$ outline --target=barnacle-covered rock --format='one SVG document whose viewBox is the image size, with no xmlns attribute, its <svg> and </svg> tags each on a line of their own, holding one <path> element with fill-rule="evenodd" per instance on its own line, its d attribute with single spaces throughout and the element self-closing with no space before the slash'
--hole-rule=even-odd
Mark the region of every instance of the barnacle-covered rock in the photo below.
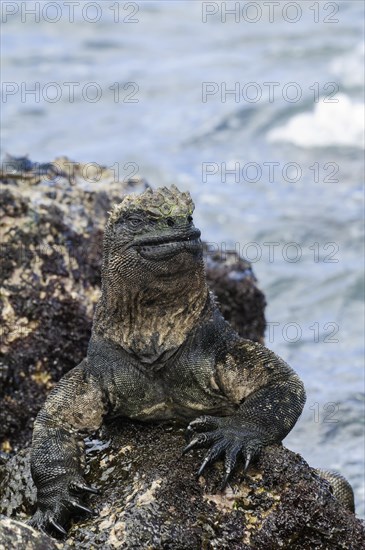
<svg viewBox="0 0 365 550">
<path fill-rule="evenodd" d="M 11 519 L 0 515 L 0 544 L 2 548 L 7 549 L 44 550 L 54 550 L 61 549 L 63 545 L 54 540 L 51 539 L 46 535 L 36 530 L 22 522 Z"/>
<path fill-rule="evenodd" d="M 62 543 L 64 549 L 79 548 L 122 549 L 148 548 L 170 550 L 230 549 L 259 550 L 286 548 L 293 550 L 313 549 L 328 550 L 363 548 L 365 542 L 364 524 L 335 499 L 328 483 L 319 477 L 300 456 L 279 445 L 268 446 L 262 453 L 257 463 L 245 474 L 239 469 L 223 493 L 219 491 L 223 467 L 219 462 L 197 480 L 196 471 L 205 451 L 197 451 L 189 456 L 180 457 L 184 442 L 183 430 L 177 426 L 149 425 L 119 419 L 106 426 L 98 437 L 87 441 L 87 480 L 99 489 L 100 495 L 89 497 L 87 505 L 96 511 L 95 517 L 77 521 L 72 525 L 67 538 Z M 0 486 L 0 512 L 25 520 L 30 516 L 34 502 L 34 490 L 29 471 L 29 449 L 7 462 Z M 11 480 L 16 474 L 18 478 L 18 487 Z"/>
</svg>

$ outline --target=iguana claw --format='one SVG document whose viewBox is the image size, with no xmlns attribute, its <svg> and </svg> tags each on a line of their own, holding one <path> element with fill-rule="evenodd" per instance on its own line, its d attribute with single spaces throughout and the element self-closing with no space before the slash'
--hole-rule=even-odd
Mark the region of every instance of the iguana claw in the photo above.
<svg viewBox="0 0 365 550">
<path fill-rule="evenodd" d="M 97 513 L 85 506 L 75 501 L 71 501 L 70 504 L 75 511 L 88 514 L 96 517 Z"/>
<path fill-rule="evenodd" d="M 100 494 L 99 490 L 91 486 L 90 486 L 83 482 L 74 482 L 70 484 L 71 489 L 75 489 L 77 491 L 85 492 L 96 495 Z"/>
<path fill-rule="evenodd" d="M 57 522 L 51 517 L 48 520 L 49 524 L 57 531 L 61 534 L 61 535 L 66 536 L 67 534 L 66 530 Z"/>
<path fill-rule="evenodd" d="M 206 447 L 211 447 L 204 459 L 197 473 L 197 478 L 201 475 L 206 467 L 224 455 L 225 473 L 221 486 L 221 491 L 225 488 L 233 473 L 240 457 L 244 457 L 244 472 L 247 469 L 251 461 L 256 455 L 264 444 L 263 438 L 250 427 L 245 427 L 244 423 L 232 417 L 218 418 L 205 416 L 194 420 L 188 427 L 186 433 L 194 436 L 190 442 L 184 449 L 182 454 L 185 454 L 191 450 Z M 203 432 L 204 429 L 209 429 L 214 431 Z M 199 429 L 200 433 L 196 434 Z"/>
</svg>

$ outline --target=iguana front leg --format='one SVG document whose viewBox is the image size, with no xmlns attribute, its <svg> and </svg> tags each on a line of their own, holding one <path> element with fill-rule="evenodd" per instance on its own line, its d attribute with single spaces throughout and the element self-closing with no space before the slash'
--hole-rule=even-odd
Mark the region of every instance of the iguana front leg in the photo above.
<svg viewBox="0 0 365 550">
<path fill-rule="evenodd" d="M 281 442 L 294 426 L 302 411 L 305 401 L 305 393 L 302 381 L 287 364 L 272 352 L 259 344 L 241 339 L 234 342 L 233 349 L 217 362 L 215 383 L 229 400 L 238 406 L 236 414 L 225 417 L 202 416 L 192 421 L 187 429 L 187 433 L 191 440 L 183 452 L 187 452 L 192 448 L 210 447 L 198 472 L 199 476 L 208 465 L 224 455 L 225 461 L 225 474 L 222 487 L 226 485 L 239 458 L 244 459 L 245 469 L 263 446 Z"/>
<path fill-rule="evenodd" d="M 66 534 L 64 527 L 71 513 L 92 512 L 82 504 L 82 492 L 96 493 L 96 490 L 88 486 L 83 477 L 84 463 L 83 440 L 79 431 L 94 431 L 99 428 L 107 409 L 104 397 L 96 379 L 89 374 L 87 367 L 87 359 L 64 376 L 50 394 L 44 406 L 39 413 L 35 421 L 34 427 L 31 458 L 31 473 L 37 489 L 37 510 L 29 523 L 39 529 L 47 531 L 52 527 L 62 534 Z"/>
</svg>

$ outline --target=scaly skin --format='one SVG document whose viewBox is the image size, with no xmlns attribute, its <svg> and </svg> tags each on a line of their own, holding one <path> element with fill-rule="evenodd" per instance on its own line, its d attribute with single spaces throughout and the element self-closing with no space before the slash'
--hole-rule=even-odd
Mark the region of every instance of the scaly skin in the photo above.
<svg viewBox="0 0 365 550">
<path fill-rule="evenodd" d="M 82 504 L 83 493 L 95 491 L 86 484 L 83 475 L 84 460 L 82 436 L 99 428 L 106 417 L 122 416 L 145 421 L 179 419 L 189 425 L 187 431 L 190 441 L 184 452 L 201 447 L 209 449 L 198 473 L 220 457 L 224 459 L 225 466 L 224 487 L 239 459 L 247 466 L 263 446 L 282 441 L 294 426 L 304 406 L 305 394 L 302 382 L 291 368 L 271 351 L 259 344 L 240 338 L 222 317 L 206 284 L 199 230 L 192 223 L 193 203 L 188 193 L 180 193 L 175 186 L 170 189 L 148 190 L 139 196 L 128 195 L 111 213 L 105 230 L 101 297 L 96 310 L 91 338 L 86 359 L 62 378 L 50 395 L 35 421 L 31 463 L 32 474 L 38 491 L 38 508 L 31 521 L 32 526 L 45 530 L 55 529 L 64 534 L 69 515 L 89 510 Z"/>
<path fill-rule="evenodd" d="M 321 477 L 330 483 L 333 494 L 337 500 L 339 500 L 345 508 L 352 512 L 355 512 L 354 493 L 352 487 L 348 481 L 339 473 L 335 471 L 331 471 L 320 469 L 315 469 L 316 473 Z"/>
</svg>

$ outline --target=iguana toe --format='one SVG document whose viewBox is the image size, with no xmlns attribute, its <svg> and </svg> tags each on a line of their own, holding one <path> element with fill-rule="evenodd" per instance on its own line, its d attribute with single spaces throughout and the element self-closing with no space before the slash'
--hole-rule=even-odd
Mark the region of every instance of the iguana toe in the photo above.
<svg viewBox="0 0 365 550">
<path fill-rule="evenodd" d="M 84 482 L 80 481 L 81 482 L 74 482 L 70 484 L 70 488 L 75 491 L 78 492 L 85 492 L 96 495 L 101 494 L 99 490 L 93 487 L 88 485 Z"/>
<path fill-rule="evenodd" d="M 69 504 L 75 512 L 81 513 L 85 513 L 94 516 L 98 515 L 97 514 L 96 512 L 81 504 L 74 500 L 71 500 Z"/>
<path fill-rule="evenodd" d="M 62 518 L 59 510 L 53 513 L 49 511 L 43 511 L 38 508 L 33 517 L 26 522 L 27 524 L 36 529 L 43 532 L 48 535 L 52 535 L 54 531 L 55 532 L 63 537 L 67 535 L 67 532 L 61 523 L 64 521 L 64 517 Z"/>
<path fill-rule="evenodd" d="M 48 520 L 49 524 L 57 531 L 61 534 L 61 535 L 66 536 L 67 534 L 66 530 L 57 522 L 51 517 Z"/>
<path fill-rule="evenodd" d="M 206 467 L 213 463 L 216 460 L 221 456 L 224 450 L 224 447 L 220 445 L 214 445 L 208 452 L 205 457 L 197 473 L 197 477 L 200 477 L 204 471 Z"/>
<path fill-rule="evenodd" d="M 237 465 L 239 458 L 243 458 L 244 467 L 244 471 L 247 469 L 252 459 L 257 455 L 264 443 L 263 436 L 259 434 L 250 427 L 246 427 L 233 421 L 229 418 L 200 417 L 189 424 L 187 433 L 192 435 L 193 438 L 183 451 L 184 454 L 193 449 L 211 446 L 200 467 L 197 474 L 198 477 L 202 474 L 206 467 L 224 455 L 224 462 L 225 472 L 221 488 L 222 491 L 230 479 Z M 217 428 L 214 431 L 195 433 L 195 430 L 210 429 L 213 427 Z"/>
<path fill-rule="evenodd" d="M 195 449 L 203 448 L 208 446 L 216 440 L 217 436 L 216 432 L 209 432 L 207 433 L 203 433 L 196 435 L 184 449 L 183 449 L 182 453 L 183 455 L 189 452 L 190 450 Z"/>
</svg>

